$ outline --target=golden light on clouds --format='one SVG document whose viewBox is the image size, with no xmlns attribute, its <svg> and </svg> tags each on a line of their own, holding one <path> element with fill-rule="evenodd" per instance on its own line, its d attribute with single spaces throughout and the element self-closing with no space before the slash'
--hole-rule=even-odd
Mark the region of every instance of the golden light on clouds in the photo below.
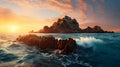
<svg viewBox="0 0 120 67">
<path fill-rule="evenodd" d="M 77 19 L 77 20 L 82 27 L 85 27 L 92 24 L 93 25 L 100 25 L 104 28 L 108 29 L 109 30 L 120 31 L 119 28 L 119 15 L 120 17 L 119 10 L 119 5 L 118 5 L 114 3 L 119 3 L 119 0 L 114 1 L 112 5 L 112 0 L 108 1 L 104 0 L 69 0 L 0 0 L 0 32 L 10 32 L 11 29 L 11 32 L 16 32 L 14 31 L 23 32 L 28 32 L 32 30 L 38 30 L 44 27 L 45 25 L 50 26 L 54 21 L 52 20 L 56 20 L 55 21 L 62 16 L 67 15 L 73 18 Z M 18 24 L 14 26 L 13 26 L 10 24 Z M 19 27 L 16 26 L 20 25 L 19 26 Z M 8 29 L 5 28 L 9 27 L 8 28 Z M 108 26 L 109 23 L 109 28 Z M 111 26 L 111 30 L 110 28 Z"/>
</svg>

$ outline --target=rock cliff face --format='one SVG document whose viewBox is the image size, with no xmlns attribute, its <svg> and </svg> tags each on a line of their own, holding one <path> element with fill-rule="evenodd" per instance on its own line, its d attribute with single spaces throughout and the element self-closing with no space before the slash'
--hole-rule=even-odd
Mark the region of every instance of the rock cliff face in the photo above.
<svg viewBox="0 0 120 67">
<path fill-rule="evenodd" d="M 56 23 L 55 21 L 51 27 L 45 26 L 43 26 L 45 27 L 38 32 L 42 33 L 76 33 L 81 31 L 81 28 L 80 30 L 79 25 L 76 19 L 71 19 L 71 17 L 67 16 L 63 17 L 65 18 L 59 19 L 58 19 Z"/>
<path fill-rule="evenodd" d="M 52 26 L 48 27 L 49 26 L 43 26 L 45 27 L 37 32 L 38 33 L 114 33 L 109 31 L 105 31 L 99 26 L 95 26 L 92 28 L 88 26 L 86 29 L 81 29 L 79 26 L 79 24 L 76 19 L 72 19 L 71 17 L 67 16 L 63 17 L 65 18 L 59 19 L 58 18 L 57 22 L 54 22 Z M 32 31 L 31 31 L 32 33 L 34 32 Z"/>
<path fill-rule="evenodd" d="M 76 41 L 71 38 L 64 40 L 60 40 L 53 38 L 55 37 L 44 36 L 40 37 L 32 34 L 28 34 L 30 35 L 20 36 L 16 39 L 18 40 L 16 41 L 23 42 L 27 45 L 32 46 L 36 46 L 36 47 L 41 49 L 42 50 L 53 50 L 58 49 L 62 51 L 62 53 L 67 54 L 74 53 L 75 51 L 76 45 L 77 47 Z"/>
</svg>

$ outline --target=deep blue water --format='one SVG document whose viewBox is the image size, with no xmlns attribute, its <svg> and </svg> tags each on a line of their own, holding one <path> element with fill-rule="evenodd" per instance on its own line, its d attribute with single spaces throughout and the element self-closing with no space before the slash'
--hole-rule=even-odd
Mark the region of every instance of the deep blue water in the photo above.
<svg viewBox="0 0 120 67">
<path fill-rule="evenodd" d="M 75 34 L 37 34 L 35 35 L 42 36 L 53 36 L 58 39 L 61 39 L 72 38 L 76 41 L 78 45 L 76 49 L 77 51 L 78 52 L 72 55 L 61 55 L 55 54 L 55 51 L 54 51 L 51 53 L 38 53 L 38 51 L 35 47 L 31 47 L 27 46 L 26 45 L 22 43 L 12 41 L 17 37 L 14 35 L 6 35 L 0 34 L 0 67 L 3 66 L 7 66 L 11 67 L 18 66 L 27 66 L 44 67 L 79 67 L 120 67 L 120 33 L 77 33 Z M 85 45 L 86 44 L 88 45 Z"/>
</svg>

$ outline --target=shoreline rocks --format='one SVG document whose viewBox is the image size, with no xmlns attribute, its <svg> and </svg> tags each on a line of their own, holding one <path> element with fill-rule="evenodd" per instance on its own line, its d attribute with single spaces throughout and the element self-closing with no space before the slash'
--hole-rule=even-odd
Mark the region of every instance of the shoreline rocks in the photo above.
<svg viewBox="0 0 120 67">
<path fill-rule="evenodd" d="M 68 54 L 74 53 L 75 51 L 76 45 L 77 47 L 76 41 L 71 38 L 64 40 L 60 40 L 53 38 L 55 37 L 49 36 L 39 36 L 31 34 L 27 35 L 21 36 L 19 36 L 16 40 L 20 42 L 22 42 L 29 46 L 34 46 L 41 49 L 42 50 L 47 50 L 45 51 L 50 50 L 54 50 L 58 49 L 62 51 L 61 53 Z"/>
</svg>

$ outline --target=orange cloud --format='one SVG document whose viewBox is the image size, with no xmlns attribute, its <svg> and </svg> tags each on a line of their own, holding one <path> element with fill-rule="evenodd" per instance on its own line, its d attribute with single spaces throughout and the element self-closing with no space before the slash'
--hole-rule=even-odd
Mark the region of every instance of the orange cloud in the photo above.
<svg viewBox="0 0 120 67">
<path fill-rule="evenodd" d="M 8 8 L 0 7 L 0 20 L 4 20 L 8 19 L 9 20 L 13 17 L 15 17 L 15 14 L 10 10 Z"/>
<path fill-rule="evenodd" d="M 87 7 L 88 6 L 85 0 L 78 0 L 78 5 L 77 6 L 78 10 L 77 8 L 78 13 L 80 16 L 80 21 L 82 22 L 86 20 L 87 18 L 87 13 L 86 15 Z"/>
<path fill-rule="evenodd" d="M 35 30 L 39 30 L 41 28 L 45 25 L 46 25 L 46 23 L 50 25 L 50 23 L 44 20 L 34 18 L 26 16 L 23 16 L 15 14 L 12 10 L 8 9 L 9 8 L 0 7 L 0 32 L 8 32 L 8 26 L 15 25 L 19 25 L 20 28 L 18 32 L 27 32 L 33 29 Z M 45 22 L 41 24 L 40 25 L 41 22 Z"/>
<path fill-rule="evenodd" d="M 72 2 L 69 0 L 70 1 L 61 2 L 58 0 L 51 0 L 51 4 L 52 2 L 54 6 L 54 3 L 57 7 L 58 6 L 62 8 L 65 8 L 72 9 L 72 5 L 70 3 Z"/>
<path fill-rule="evenodd" d="M 68 15 L 72 16 L 72 17 L 77 19 L 80 23 L 80 24 L 84 24 L 84 26 L 88 25 L 88 23 L 91 27 L 93 24 L 98 24 L 104 22 L 110 22 L 108 21 L 104 21 L 102 20 L 108 19 L 104 17 L 105 11 L 105 6 L 106 0 L 89 0 L 90 1 L 88 4 L 88 0 L 5 0 L 7 3 L 12 3 L 17 5 L 21 7 L 26 7 L 30 9 L 31 11 L 31 13 L 28 14 L 31 14 L 32 12 L 33 9 L 33 13 L 34 15 L 34 11 L 37 10 L 48 9 L 56 11 L 62 14 L 63 15 L 57 16 L 57 18 L 56 18 L 52 18 L 55 19 L 54 22 L 59 17 L 63 16 L 64 15 Z M 34 29 L 34 27 L 35 27 L 36 30 L 41 28 L 45 25 L 49 25 L 52 24 L 53 20 L 51 22 L 51 19 L 48 20 L 48 19 L 44 21 L 42 20 L 43 21 L 34 18 L 22 16 L 19 16 L 15 14 L 10 10 L 6 8 L 0 7 L 0 21 L 2 21 L 2 20 L 8 23 L 15 22 L 15 23 L 19 23 L 21 24 L 25 27 L 24 25 L 26 25 Z M 38 26 L 40 28 L 36 28 L 37 26 L 31 26 L 31 25 L 38 25 Z M 48 23 L 42 23 L 41 25 L 41 23 L 38 22 L 46 22 Z M 2 23 L 4 22 L 0 22 L 0 24 Z M 24 9 L 23 13 L 25 11 Z M 101 20 L 103 21 L 101 22 L 100 22 Z M 11 22 L 8 21 L 10 20 Z M 24 14 L 26 14 L 25 12 Z M 37 24 L 39 23 L 39 24 L 40 25 Z M 90 25 L 91 23 L 92 25 Z M 93 23 L 94 22 L 96 23 Z"/>
<path fill-rule="evenodd" d="M 78 21 L 85 21 L 87 18 L 87 11 L 91 10 L 92 7 L 92 13 L 94 13 L 94 10 L 93 10 L 95 6 L 93 5 L 88 4 L 87 1 L 88 0 L 74 0 L 74 2 L 73 4 L 73 0 L 6 0 L 7 2 L 16 4 L 22 7 L 29 7 L 29 8 L 41 10 L 42 9 L 49 9 L 54 10 L 60 12 L 60 13 L 65 15 L 66 14 L 71 15 L 76 18 L 80 20 Z M 104 4 L 105 0 L 99 0 L 99 2 L 101 3 L 97 4 L 97 9 L 102 15 L 104 13 L 104 9 L 103 5 L 100 4 Z M 91 3 L 94 4 L 98 1 L 97 0 L 89 0 L 93 2 Z M 87 8 L 90 6 L 90 9 Z M 77 18 L 76 16 L 77 14 Z"/>
<path fill-rule="evenodd" d="M 62 14 L 68 14 L 74 16 L 75 16 L 77 12 L 79 16 L 77 16 L 81 18 L 79 19 L 82 20 L 82 21 L 86 19 L 87 18 L 86 13 L 87 8 L 87 4 L 85 0 L 77 0 L 76 3 L 78 4 L 74 4 L 73 5 L 72 0 L 5 0 L 8 2 L 16 4 L 23 7 L 29 7 L 33 9 L 48 9 L 55 10 L 61 13 Z"/>
</svg>

